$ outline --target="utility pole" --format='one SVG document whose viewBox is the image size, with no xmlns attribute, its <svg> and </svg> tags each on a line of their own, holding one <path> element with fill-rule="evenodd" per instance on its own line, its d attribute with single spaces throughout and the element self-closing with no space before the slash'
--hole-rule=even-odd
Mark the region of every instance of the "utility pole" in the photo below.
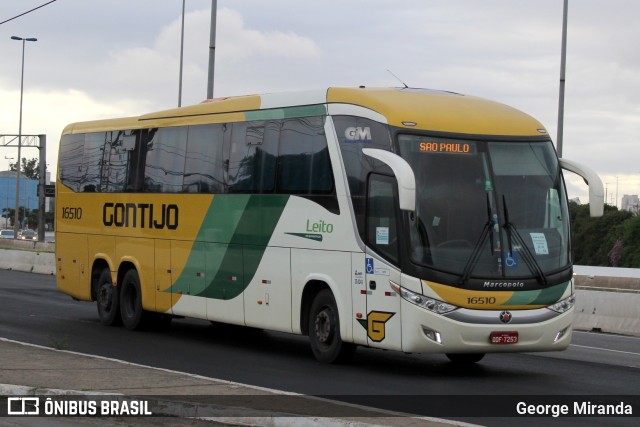
<svg viewBox="0 0 640 427">
<path fill-rule="evenodd" d="M 179 75 L 179 79 L 178 102 L 178 107 L 181 107 L 182 97 L 182 92 L 183 70 L 183 63 L 184 41 L 184 31 L 185 9 L 185 4 L 186 0 L 183 0 L 182 5 L 182 11 L 181 34 L 181 43 L 180 52 Z"/>
<path fill-rule="evenodd" d="M 564 0 L 563 15 L 562 40 L 561 57 L 560 83 L 559 96 L 558 119 L 558 127 L 556 140 L 558 157 L 562 159 L 563 137 L 564 107 L 565 80 L 566 68 L 566 53 L 567 31 L 568 0 Z"/>
<path fill-rule="evenodd" d="M 22 41 L 22 56 L 21 77 L 20 100 L 19 125 L 18 140 L 18 153 L 16 181 L 16 198 L 15 205 L 14 228 L 14 239 L 17 239 L 19 226 L 19 208 L 20 188 L 21 166 L 21 150 L 22 128 L 22 115 L 23 97 L 24 69 L 25 47 L 26 41 L 37 42 L 37 38 L 24 38 L 15 36 L 11 36 L 12 40 Z"/>
<path fill-rule="evenodd" d="M 209 58 L 208 76 L 207 95 L 207 99 L 213 99 L 214 79 L 215 51 L 216 28 L 217 10 L 217 0 L 212 0 L 211 13 L 210 35 Z"/>
</svg>

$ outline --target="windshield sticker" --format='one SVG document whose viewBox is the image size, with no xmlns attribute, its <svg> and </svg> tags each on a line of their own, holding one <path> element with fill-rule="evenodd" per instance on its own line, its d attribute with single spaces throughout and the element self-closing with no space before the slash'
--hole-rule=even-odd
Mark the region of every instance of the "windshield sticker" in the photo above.
<svg viewBox="0 0 640 427">
<path fill-rule="evenodd" d="M 544 233 L 530 233 L 536 255 L 548 255 L 549 253 L 547 242 Z"/>
<path fill-rule="evenodd" d="M 517 253 L 513 252 L 505 252 L 504 255 L 505 262 L 505 266 L 508 268 L 517 268 L 518 266 L 518 258 Z"/>
<path fill-rule="evenodd" d="M 381 245 L 389 245 L 389 227 L 376 227 L 376 244 Z"/>
</svg>

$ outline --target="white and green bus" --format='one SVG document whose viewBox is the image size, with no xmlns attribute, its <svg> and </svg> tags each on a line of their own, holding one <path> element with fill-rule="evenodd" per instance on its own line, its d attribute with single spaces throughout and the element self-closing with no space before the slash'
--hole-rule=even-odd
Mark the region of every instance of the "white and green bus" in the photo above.
<svg viewBox="0 0 640 427">
<path fill-rule="evenodd" d="M 358 345 L 412 352 L 444 353 L 455 362 L 475 362 L 488 352 L 552 351 L 566 349 L 571 339 L 575 292 L 572 273 L 568 204 L 561 167 L 583 176 L 589 185 L 591 215 L 602 215 L 604 187 L 595 173 L 582 165 L 558 158 L 548 134 L 540 123 L 520 111 L 495 102 L 450 92 L 405 88 L 366 88 L 362 87 L 217 99 L 197 105 L 128 118 L 75 123 L 65 127 L 60 144 L 56 210 L 57 287 L 78 300 L 96 301 L 101 323 L 134 329 L 153 323 L 166 324 L 174 317 L 190 317 L 309 336 L 314 356 L 323 363 L 345 360 Z"/>
</svg>

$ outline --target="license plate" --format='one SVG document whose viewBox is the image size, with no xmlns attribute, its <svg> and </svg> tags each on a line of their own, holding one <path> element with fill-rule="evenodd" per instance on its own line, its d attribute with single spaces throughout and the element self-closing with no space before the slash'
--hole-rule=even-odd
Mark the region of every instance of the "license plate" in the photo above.
<svg viewBox="0 0 640 427">
<path fill-rule="evenodd" d="M 512 332 L 492 332 L 490 335 L 490 342 L 493 344 L 513 344 L 518 343 L 519 336 L 517 330 Z"/>
</svg>

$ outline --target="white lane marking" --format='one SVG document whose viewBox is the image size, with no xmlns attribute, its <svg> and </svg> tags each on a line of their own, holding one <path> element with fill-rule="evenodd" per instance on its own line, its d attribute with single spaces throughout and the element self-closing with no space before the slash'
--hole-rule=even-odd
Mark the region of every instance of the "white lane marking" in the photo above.
<svg viewBox="0 0 640 427">
<path fill-rule="evenodd" d="M 596 347 L 580 345 L 575 344 L 571 344 L 570 347 L 578 347 L 596 350 L 600 350 L 604 351 L 620 353 L 640 356 L 640 353 L 631 352 L 618 350 L 609 349 Z"/>
</svg>

